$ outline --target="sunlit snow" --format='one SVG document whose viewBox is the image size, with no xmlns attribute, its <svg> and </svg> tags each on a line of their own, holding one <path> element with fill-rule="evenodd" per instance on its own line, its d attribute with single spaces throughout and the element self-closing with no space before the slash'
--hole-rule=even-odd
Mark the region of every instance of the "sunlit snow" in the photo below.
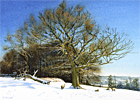
<svg viewBox="0 0 140 100">
<path fill-rule="evenodd" d="M 0 77 L 0 100 L 140 100 L 140 92 L 136 91 L 119 89 L 116 89 L 116 91 L 106 90 L 106 88 L 94 87 L 93 86 L 81 85 L 82 87 L 86 89 L 87 90 L 79 89 L 74 89 L 71 87 L 71 83 L 65 83 L 65 87 L 62 91 L 61 86 L 65 82 L 51 82 L 51 84 L 50 85 L 44 84 L 39 83 L 30 79 L 28 79 L 25 81 L 21 80 L 23 79 L 17 80 L 12 79 L 14 78 L 10 78 Z M 95 92 L 96 89 L 99 89 L 99 92 Z"/>
</svg>

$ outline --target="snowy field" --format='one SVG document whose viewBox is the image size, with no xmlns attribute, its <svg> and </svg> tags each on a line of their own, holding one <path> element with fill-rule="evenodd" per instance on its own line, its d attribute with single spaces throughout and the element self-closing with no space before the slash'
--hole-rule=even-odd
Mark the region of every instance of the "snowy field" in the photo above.
<svg viewBox="0 0 140 100">
<path fill-rule="evenodd" d="M 74 89 L 71 87 L 71 83 L 66 83 L 65 89 L 61 90 L 61 85 L 65 83 L 59 82 L 57 82 L 53 83 L 53 82 L 49 85 L 39 83 L 30 79 L 25 80 L 27 81 L 19 80 L 15 80 L 12 78 L 10 78 L 0 77 L 0 100 L 140 100 L 140 92 L 128 90 L 116 89 L 116 91 L 106 90 L 106 88 L 102 88 L 90 86 L 82 85 L 81 86 L 87 90 L 79 89 Z M 99 89 L 99 92 L 95 92 L 96 89 Z"/>
</svg>

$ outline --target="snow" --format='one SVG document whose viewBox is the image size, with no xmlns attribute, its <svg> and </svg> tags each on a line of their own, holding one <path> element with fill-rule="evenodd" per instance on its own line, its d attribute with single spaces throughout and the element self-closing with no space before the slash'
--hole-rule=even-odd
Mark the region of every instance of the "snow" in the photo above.
<svg viewBox="0 0 140 100">
<path fill-rule="evenodd" d="M 57 82 L 51 82 L 50 85 L 44 84 L 39 83 L 30 79 L 28 79 L 25 81 L 21 80 L 23 79 L 17 80 L 12 79 L 14 78 L 10 78 L 0 77 L 0 100 L 85 100 L 107 100 L 140 100 L 140 92 L 136 91 L 119 89 L 116 89 L 116 91 L 106 90 L 106 88 L 96 87 L 84 85 L 81 85 L 82 87 L 86 89 L 87 90 L 81 89 L 73 89 L 73 86 L 72 88 L 71 83 Z M 60 86 L 64 84 L 65 84 L 65 88 L 62 90 Z M 99 89 L 99 92 L 95 92 L 96 89 Z"/>
</svg>

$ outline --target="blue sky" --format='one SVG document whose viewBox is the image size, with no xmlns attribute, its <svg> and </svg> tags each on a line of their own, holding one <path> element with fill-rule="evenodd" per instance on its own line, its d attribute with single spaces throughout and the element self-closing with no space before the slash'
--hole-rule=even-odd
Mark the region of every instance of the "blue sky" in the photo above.
<svg viewBox="0 0 140 100">
<path fill-rule="evenodd" d="M 121 75 L 136 76 L 140 76 L 140 25 L 140 1 L 138 0 L 68 0 L 67 5 L 70 6 L 74 6 L 78 4 L 85 6 L 85 9 L 91 13 L 91 15 L 96 21 L 99 25 L 102 30 L 105 26 L 108 26 L 112 28 L 117 28 L 117 31 L 121 33 L 124 32 L 129 36 L 134 43 L 134 48 L 132 52 L 133 53 L 128 54 L 126 57 L 114 62 L 114 63 L 102 66 L 102 74 L 105 75 L 111 75 L 109 74 L 116 75 Z M 2 52 L 2 48 L 6 43 L 4 42 L 4 38 L 6 35 L 7 31 L 9 31 L 12 33 L 21 26 L 23 25 L 24 21 L 26 21 L 31 13 L 35 15 L 36 16 L 38 16 L 38 12 L 41 11 L 45 10 L 46 8 L 50 9 L 54 9 L 55 8 L 60 4 L 62 0 L 39 0 L 33 1 L 15 0 L 17 1 L 10 0 L 12 1 L 5 0 L 1 0 L 0 3 L 1 6 L 0 11 L 0 59 L 5 52 L 3 50 Z"/>
</svg>

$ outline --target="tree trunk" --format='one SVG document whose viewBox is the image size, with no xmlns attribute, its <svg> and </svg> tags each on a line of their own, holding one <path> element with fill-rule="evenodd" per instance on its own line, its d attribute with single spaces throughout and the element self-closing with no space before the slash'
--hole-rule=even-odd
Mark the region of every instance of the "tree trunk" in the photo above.
<svg viewBox="0 0 140 100">
<path fill-rule="evenodd" d="M 75 66 L 72 66 L 72 84 L 75 89 L 77 87 L 80 88 L 79 80 L 77 72 Z"/>
<path fill-rule="evenodd" d="M 66 56 L 67 55 L 69 60 L 71 64 L 72 70 L 72 84 L 74 88 L 78 88 L 82 89 L 84 88 L 80 87 L 79 80 L 76 68 L 75 66 L 76 66 L 74 62 L 71 58 L 69 54 L 67 52 Z M 68 52 L 68 47 L 66 45 L 66 49 Z"/>
</svg>

